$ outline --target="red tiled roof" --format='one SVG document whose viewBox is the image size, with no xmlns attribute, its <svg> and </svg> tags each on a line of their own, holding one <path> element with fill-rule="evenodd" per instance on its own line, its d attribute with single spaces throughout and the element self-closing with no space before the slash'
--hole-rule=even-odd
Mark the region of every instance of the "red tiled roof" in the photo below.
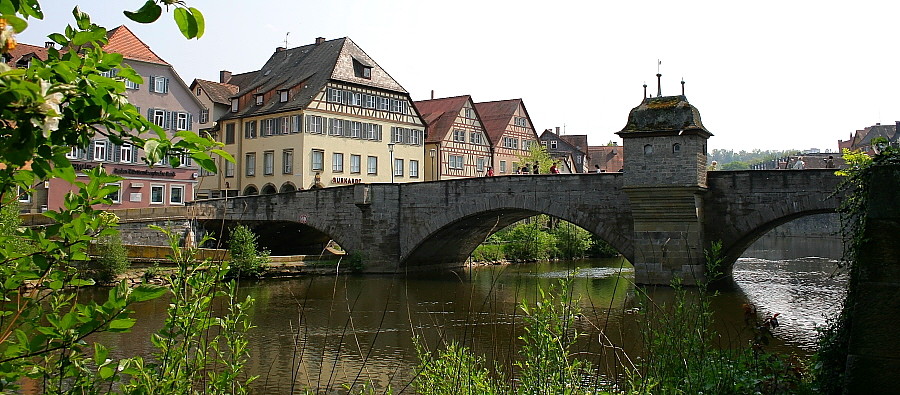
<svg viewBox="0 0 900 395">
<path fill-rule="evenodd" d="M 601 170 L 608 172 L 619 172 L 623 167 L 623 146 L 590 146 L 588 149 L 590 158 L 588 171 L 593 173 L 596 169 L 595 165 L 600 166 Z"/>
<path fill-rule="evenodd" d="M 129 59 L 161 64 L 166 65 L 171 65 L 158 56 L 143 42 L 128 29 L 125 24 L 113 29 L 108 32 L 108 43 L 102 49 L 107 52 L 118 53 Z"/>
<path fill-rule="evenodd" d="M 498 101 L 478 103 L 475 104 L 476 109 L 482 121 L 489 139 L 496 144 L 500 139 L 510 123 L 512 118 L 522 101 L 521 99 L 511 99 Z"/>
<path fill-rule="evenodd" d="M 11 61 L 7 63 L 11 67 L 15 67 L 17 62 L 24 57 L 31 56 L 35 56 L 42 60 L 46 60 L 48 56 L 47 48 L 28 44 L 17 43 L 16 47 L 8 53 Z"/>
<path fill-rule="evenodd" d="M 418 101 L 414 102 L 415 107 L 428 126 L 428 135 L 425 141 L 431 143 L 442 141 L 449 132 L 459 113 L 467 101 L 471 100 L 470 95 L 464 95 L 455 97 Z"/>
<path fill-rule="evenodd" d="M 204 80 L 199 79 L 195 79 L 192 87 L 196 84 L 200 86 L 207 94 L 213 102 L 223 104 L 231 104 L 230 98 L 239 92 L 239 87 L 235 85 Z"/>
</svg>

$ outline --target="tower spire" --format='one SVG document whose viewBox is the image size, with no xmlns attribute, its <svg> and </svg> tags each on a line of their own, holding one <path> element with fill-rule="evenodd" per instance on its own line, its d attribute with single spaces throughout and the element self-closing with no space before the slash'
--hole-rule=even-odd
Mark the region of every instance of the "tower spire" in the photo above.
<svg viewBox="0 0 900 395">
<path fill-rule="evenodd" d="M 660 72 L 661 60 L 658 59 L 658 71 L 656 75 L 658 80 L 658 88 L 657 97 L 661 97 L 662 96 L 661 91 L 661 74 Z"/>
</svg>

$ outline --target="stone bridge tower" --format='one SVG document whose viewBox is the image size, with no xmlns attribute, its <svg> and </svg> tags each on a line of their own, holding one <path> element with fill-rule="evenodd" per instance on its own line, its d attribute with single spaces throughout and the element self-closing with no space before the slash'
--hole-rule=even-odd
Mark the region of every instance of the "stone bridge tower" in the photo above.
<svg viewBox="0 0 900 395">
<path fill-rule="evenodd" d="M 618 134 L 623 139 L 624 153 L 624 189 L 632 209 L 634 224 L 634 261 L 636 283 L 661 284 L 680 276 L 686 284 L 692 284 L 704 277 L 704 270 L 703 197 L 707 188 L 706 170 L 707 156 L 707 141 L 711 134 L 701 123 L 699 111 L 689 103 L 684 95 L 682 81 L 682 95 L 647 97 L 639 105 L 631 110 L 627 124 Z"/>
</svg>

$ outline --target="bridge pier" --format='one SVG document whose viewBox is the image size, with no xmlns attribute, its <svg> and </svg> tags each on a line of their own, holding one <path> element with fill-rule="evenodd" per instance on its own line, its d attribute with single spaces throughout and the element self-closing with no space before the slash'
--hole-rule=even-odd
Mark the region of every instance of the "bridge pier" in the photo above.
<svg viewBox="0 0 900 395">
<path fill-rule="evenodd" d="M 635 282 L 641 284 L 653 284 L 668 285 L 677 277 L 685 285 L 695 285 L 705 280 L 704 244 L 702 214 L 702 195 L 705 189 L 697 187 L 629 187 L 624 189 L 631 205 L 634 224 L 634 252 L 633 263 L 635 270 Z"/>
</svg>

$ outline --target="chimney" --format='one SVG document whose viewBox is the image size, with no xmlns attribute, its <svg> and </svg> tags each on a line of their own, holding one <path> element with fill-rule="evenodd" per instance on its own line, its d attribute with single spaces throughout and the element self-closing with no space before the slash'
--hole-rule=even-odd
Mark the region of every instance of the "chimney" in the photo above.
<svg viewBox="0 0 900 395">
<path fill-rule="evenodd" d="M 55 48 L 55 43 L 52 41 L 46 41 L 45 44 L 45 48 L 49 49 L 51 48 Z"/>
<path fill-rule="evenodd" d="M 228 83 L 232 77 L 232 73 L 229 71 L 225 70 L 221 70 L 220 73 L 219 83 Z"/>
<path fill-rule="evenodd" d="M 434 97 L 434 90 L 431 90 L 431 98 L 433 101 Z M 898 123 L 900 123 L 899 121 Z"/>
<path fill-rule="evenodd" d="M 560 127 L 558 126 L 556 127 L 555 128 L 555 133 L 556 135 L 560 135 Z"/>
<path fill-rule="evenodd" d="M 315 40 L 315 44 L 317 45 L 321 44 L 325 42 L 325 38 L 323 37 L 317 37 Z"/>
<path fill-rule="evenodd" d="M 281 52 L 285 50 L 287 48 L 280 46 L 278 47 L 276 47 L 276 52 Z"/>
</svg>

